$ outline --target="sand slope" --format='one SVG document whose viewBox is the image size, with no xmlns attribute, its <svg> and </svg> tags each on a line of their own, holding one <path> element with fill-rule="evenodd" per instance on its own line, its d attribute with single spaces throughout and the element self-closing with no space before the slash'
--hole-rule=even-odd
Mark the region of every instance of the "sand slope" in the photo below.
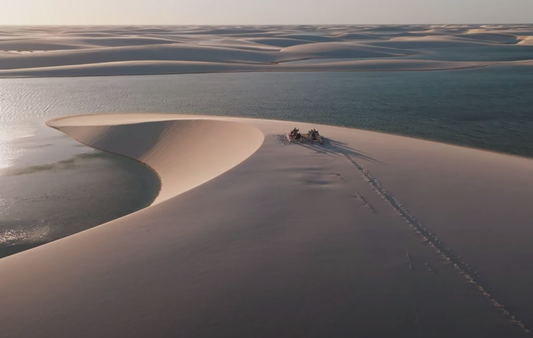
<svg viewBox="0 0 533 338">
<path fill-rule="evenodd" d="M 89 128 L 82 126 L 69 126 L 68 119 L 62 118 L 48 122 L 52 126 L 61 126 L 60 130 L 82 143 L 97 149 L 119 154 L 139 160 L 154 169 L 159 175 L 161 182 L 161 191 L 153 204 L 157 204 L 193 188 L 213 178 L 230 169 L 248 157 L 257 150 L 263 141 L 263 133 L 258 129 L 252 126 L 234 123 L 208 120 L 185 120 L 143 123 L 109 126 L 93 126 Z M 175 155 L 169 157 L 170 152 Z"/>
<path fill-rule="evenodd" d="M 312 44 L 307 44 L 283 48 L 280 53 L 284 53 L 296 55 L 302 58 L 367 58 L 406 55 L 408 53 L 402 53 L 401 51 L 387 48 L 383 48 L 364 45 L 360 45 L 344 42 L 319 42 Z"/>
<path fill-rule="evenodd" d="M 3 335 L 9 337 L 95 337 L 294 337 L 342 337 L 347 336 L 378 337 L 528 337 L 514 315 L 528 326 L 533 323 L 531 304 L 533 275 L 528 268 L 533 252 L 528 242 L 533 233 L 523 224 L 532 217 L 529 201 L 533 198 L 533 160 L 365 131 L 289 122 L 228 118 L 151 114 L 77 116 L 49 121 L 50 125 L 88 144 L 150 162 L 163 178 L 163 191 L 155 205 L 125 217 L 50 244 L 0 260 L 0 272 L 2 276 L 0 320 Z M 316 127 L 329 138 L 324 146 L 285 144 L 278 136 L 296 125 L 303 130 Z M 207 182 L 183 193 L 190 178 L 194 185 Z"/>
</svg>

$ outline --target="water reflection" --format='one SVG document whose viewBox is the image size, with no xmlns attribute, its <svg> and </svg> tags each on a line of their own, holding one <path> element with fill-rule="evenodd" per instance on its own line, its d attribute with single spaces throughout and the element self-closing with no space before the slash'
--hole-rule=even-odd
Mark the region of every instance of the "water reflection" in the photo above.
<svg viewBox="0 0 533 338">
<path fill-rule="evenodd" d="M 22 157 L 23 149 L 16 144 L 18 140 L 30 137 L 34 134 L 27 128 L 18 124 L 6 122 L 2 122 L 0 125 L 0 173 L 4 169 L 11 167 L 16 160 L 16 159 Z"/>
</svg>

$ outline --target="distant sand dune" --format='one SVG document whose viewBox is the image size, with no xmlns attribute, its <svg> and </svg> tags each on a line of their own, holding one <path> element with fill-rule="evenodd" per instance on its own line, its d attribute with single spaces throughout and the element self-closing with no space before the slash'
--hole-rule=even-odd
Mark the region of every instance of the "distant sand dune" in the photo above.
<svg viewBox="0 0 533 338">
<path fill-rule="evenodd" d="M 163 44 L 167 44 L 176 43 L 177 41 L 171 39 L 165 38 L 136 37 L 112 37 L 108 38 L 104 37 L 95 37 L 91 38 L 78 38 L 74 40 L 89 45 L 101 47 L 110 47 L 127 46 L 146 45 Z"/>
<path fill-rule="evenodd" d="M 260 66 L 235 64 L 192 61 L 117 61 L 115 62 L 108 62 L 74 65 L 28 68 L 8 70 L 0 70 L 0 77 L 58 77 L 81 76 L 143 75 L 160 74 L 210 73 L 248 71 L 260 70 Z"/>
<path fill-rule="evenodd" d="M 246 41 L 250 41 L 255 43 L 279 47 L 288 47 L 296 45 L 307 44 L 309 44 L 309 41 L 292 38 L 250 38 Z"/>
<path fill-rule="evenodd" d="M 505 43 L 510 44 L 517 43 L 517 37 L 513 35 L 509 34 L 486 33 L 472 33 L 468 34 L 464 34 L 458 35 L 458 37 L 480 41 L 484 41 L 492 43 Z"/>
<path fill-rule="evenodd" d="M 408 54 L 397 49 L 375 46 L 364 45 L 347 42 L 325 42 L 323 43 L 306 44 L 284 48 L 280 51 L 283 53 L 301 56 L 303 58 L 362 58 L 385 57 L 400 56 Z"/>
<path fill-rule="evenodd" d="M 323 36 L 317 35 L 294 34 L 293 34 L 285 34 L 280 36 L 283 37 L 292 39 L 301 40 L 312 42 L 332 42 L 339 41 L 339 39 L 334 37 Z"/>
<path fill-rule="evenodd" d="M 338 35 L 333 36 L 339 39 L 346 40 L 380 40 L 385 38 L 377 35 L 366 34 L 354 33 L 342 33 Z"/>
<path fill-rule="evenodd" d="M 301 70 L 333 70 L 338 71 L 342 70 L 347 71 L 413 71 L 446 70 L 472 68 L 482 67 L 488 64 L 473 62 L 453 62 L 426 60 L 403 59 L 380 59 L 378 60 L 365 60 L 337 61 L 324 63 L 316 62 L 318 63 L 293 65 L 287 68 L 291 70 L 301 68 Z"/>
<path fill-rule="evenodd" d="M 525 45 L 532 45 L 533 27 L 529 25 L 334 25 L 313 26 L 309 25 L 285 26 L 210 26 L 191 25 L 174 27 L 144 26 L 90 26 L 66 27 L 62 26 L 0 27 L 0 77 L 116 75 L 151 74 L 172 74 L 206 72 L 273 71 L 402 71 L 459 69 L 482 65 L 465 63 L 468 59 L 446 63 L 428 60 L 435 49 L 480 47 L 489 48 L 520 48 Z M 294 61 L 317 59 L 314 65 L 280 64 Z M 344 63 L 321 63 L 318 59 L 351 59 Z M 521 51 L 519 59 L 533 59 Z M 416 54 L 424 54 L 424 60 L 412 61 L 418 58 Z M 411 56 L 409 61 L 401 60 L 402 56 Z M 505 63 L 483 63 L 487 66 Z M 366 59 L 358 63 L 352 59 Z M 521 61 L 520 65 L 530 65 Z"/>
<path fill-rule="evenodd" d="M 75 38 L 59 38 L 37 39 L 13 40 L 0 42 L 0 50 L 56 50 L 75 49 L 97 47 L 107 47 L 130 46 L 142 45 L 165 44 L 176 43 L 176 41 L 166 39 L 144 38 L 104 37 L 96 37 L 92 38 L 84 37 L 77 37 Z"/>
<path fill-rule="evenodd" d="M 484 41 L 477 41 L 457 38 L 455 37 L 440 36 L 436 37 L 432 36 L 423 36 L 421 37 L 402 37 L 392 38 L 388 41 L 368 42 L 372 45 L 395 48 L 412 49 L 422 49 L 445 48 L 467 47 L 484 46 L 490 46 L 491 44 Z"/>
<path fill-rule="evenodd" d="M 276 55 L 258 51 L 252 51 L 222 47 L 210 47 L 198 45 L 194 45 L 174 44 L 170 45 L 164 45 L 134 46 L 107 48 L 95 48 L 84 50 L 66 51 L 59 53 L 48 53 L 17 55 L 0 55 L 0 69 L 13 69 L 43 67 L 66 65 L 84 64 L 121 61 L 135 61 L 150 60 L 222 62 L 234 63 L 241 62 L 246 63 L 269 62 L 276 60 Z"/>
<path fill-rule="evenodd" d="M 78 40 L 77 41 L 59 40 L 56 43 L 54 40 L 46 39 L 22 39 L 20 40 L 14 40 L 0 41 L 0 51 L 6 50 L 15 51 L 19 50 L 26 51 L 45 51 L 62 50 L 79 49 L 90 48 L 91 46 Z"/>
<path fill-rule="evenodd" d="M 485 66 L 490 63 L 464 62 L 455 62 L 407 59 L 371 60 L 352 60 L 344 61 L 335 61 L 308 63 L 289 62 L 275 65 L 245 64 L 186 61 L 123 61 L 76 65 L 4 70 L 0 70 L 0 77 L 53 77 L 86 76 L 135 75 L 166 74 L 206 73 L 233 72 L 304 71 L 418 71 L 447 70 L 473 68 Z M 528 63 L 519 63 L 524 66 Z"/>
<path fill-rule="evenodd" d="M 198 44 L 218 47 L 222 47 L 240 49 L 254 50 L 265 51 L 278 51 L 281 49 L 273 44 L 263 43 L 261 41 L 257 41 L 257 38 L 247 39 L 224 38 L 222 39 L 211 39 L 198 41 Z"/>
<path fill-rule="evenodd" d="M 533 45 L 533 35 L 531 36 L 520 36 L 519 38 L 520 42 L 518 42 L 518 44 L 523 45 Z"/>
</svg>

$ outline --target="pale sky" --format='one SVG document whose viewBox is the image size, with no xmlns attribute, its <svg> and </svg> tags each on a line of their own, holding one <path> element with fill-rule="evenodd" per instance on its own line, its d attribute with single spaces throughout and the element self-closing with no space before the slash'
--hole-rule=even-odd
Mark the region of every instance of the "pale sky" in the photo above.
<svg viewBox="0 0 533 338">
<path fill-rule="evenodd" d="M 533 23 L 533 0 L 0 0 L 0 25 L 39 25 L 43 24 L 60 25 L 102 25 L 139 24 L 139 25 L 230 24 L 374 24 L 433 23 Z"/>
</svg>

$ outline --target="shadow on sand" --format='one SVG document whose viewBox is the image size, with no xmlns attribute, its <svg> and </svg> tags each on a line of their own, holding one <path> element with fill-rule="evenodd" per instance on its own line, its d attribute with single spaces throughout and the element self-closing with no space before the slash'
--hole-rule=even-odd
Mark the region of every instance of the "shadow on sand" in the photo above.
<svg viewBox="0 0 533 338">
<path fill-rule="evenodd" d="M 313 144 L 309 143 L 300 143 L 298 142 L 292 143 L 315 151 L 321 153 L 331 155 L 343 155 L 353 157 L 375 163 L 386 164 L 368 155 L 361 151 L 359 151 L 350 147 L 345 143 L 324 138 L 323 144 L 319 144 L 316 140 Z"/>
</svg>

